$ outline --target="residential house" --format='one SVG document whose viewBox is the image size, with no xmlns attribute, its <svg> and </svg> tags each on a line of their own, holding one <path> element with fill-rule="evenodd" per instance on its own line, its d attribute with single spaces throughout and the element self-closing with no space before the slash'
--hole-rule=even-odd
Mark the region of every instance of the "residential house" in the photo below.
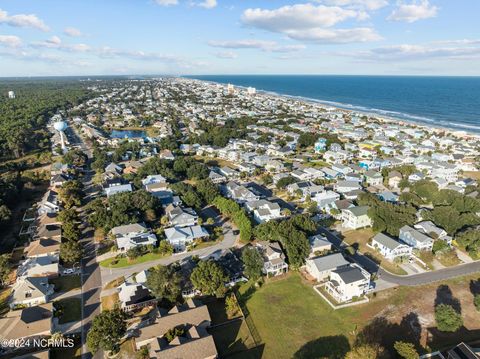
<svg viewBox="0 0 480 359">
<path fill-rule="evenodd" d="M 117 244 L 117 248 L 120 250 L 128 250 L 134 247 L 141 245 L 154 245 L 157 243 L 157 239 L 154 233 L 147 229 L 144 223 L 134 223 L 115 227 L 111 229 L 111 232 L 114 237 Z"/>
<path fill-rule="evenodd" d="M 355 298 L 361 297 L 369 291 L 370 285 L 370 274 L 358 265 L 356 264 L 350 264 L 350 265 L 340 268 L 331 271 L 329 280 L 325 286 L 326 291 L 338 302 L 342 303 L 351 301 Z"/>
<path fill-rule="evenodd" d="M 127 192 L 131 192 L 133 191 L 132 186 L 129 182 L 128 184 L 115 184 L 109 185 L 106 189 L 105 187 L 105 192 L 108 198 L 116 194 L 121 193 Z"/>
<path fill-rule="evenodd" d="M 260 196 L 255 194 L 244 186 L 231 181 L 226 184 L 225 189 L 227 196 L 239 203 L 244 203 L 246 202 L 260 199 Z"/>
<path fill-rule="evenodd" d="M 172 226 L 179 227 L 192 226 L 196 225 L 198 220 L 198 216 L 196 212 L 191 208 L 183 208 L 179 206 L 174 206 L 172 203 L 165 208 L 165 212 L 167 217 L 169 221 L 169 225 Z"/>
<path fill-rule="evenodd" d="M 48 282 L 48 278 L 44 277 L 28 277 L 22 280 L 18 280 L 14 285 L 12 289 L 12 294 L 9 305 L 11 309 L 13 309 L 19 306 L 26 307 L 36 306 L 42 304 L 47 303 L 54 290 L 54 286 Z"/>
<path fill-rule="evenodd" d="M 342 210 L 342 216 L 341 214 L 342 223 L 343 227 L 353 229 L 357 229 L 370 226 L 372 225 L 372 221 L 368 215 L 368 211 L 369 207 L 367 206 L 356 206 L 358 207 L 353 207 Z"/>
<path fill-rule="evenodd" d="M 26 338 L 31 339 L 39 339 L 50 336 L 52 333 L 52 324 L 53 310 L 51 302 L 50 303 L 34 306 L 8 312 L 6 315 L 0 318 L 0 340 L 19 340 L 24 339 L 25 343 L 27 343 Z M 33 344 L 33 340 L 29 342 Z"/>
<path fill-rule="evenodd" d="M 399 185 L 403 178 L 401 173 L 397 171 L 393 170 L 394 171 L 390 171 L 388 175 L 388 186 L 395 189 L 399 187 Z"/>
<path fill-rule="evenodd" d="M 17 281 L 21 278 L 34 277 L 46 277 L 50 278 L 57 277 L 59 272 L 58 255 L 50 256 L 46 256 L 28 258 L 25 260 L 21 261 L 16 271 Z"/>
<path fill-rule="evenodd" d="M 370 170 L 369 170 L 365 172 L 364 177 L 367 184 L 371 186 L 377 186 L 382 185 L 383 181 L 383 177 L 381 173 L 376 171 Z"/>
<path fill-rule="evenodd" d="M 414 228 L 433 238 L 437 238 L 445 241 L 450 245 L 452 241 L 452 237 L 448 236 L 447 232 L 443 229 L 435 225 L 433 222 L 429 221 L 423 221 L 414 225 Z"/>
<path fill-rule="evenodd" d="M 275 276 L 280 275 L 288 271 L 288 265 L 285 261 L 285 256 L 281 247 L 278 242 L 269 242 L 263 241 L 258 243 L 258 247 L 263 254 L 264 260 L 263 273 L 269 276 Z"/>
<path fill-rule="evenodd" d="M 382 256 L 389 260 L 393 260 L 399 257 L 407 257 L 411 256 L 412 252 L 412 247 L 404 244 L 382 233 L 377 233 L 372 239 L 371 246 L 378 250 Z"/>
<path fill-rule="evenodd" d="M 330 251 L 332 247 L 332 244 L 324 235 L 318 234 L 308 238 L 310 245 L 310 253 L 309 257 L 311 258 L 316 256 L 318 252 L 319 253 Z"/>
<path fill-rule="evenodd" d="M 253 215 L 256 222 L 259 223 L 267 222 L 273 219 L 283 218 L 283 216 L 281 212 L 281 208 L 278 203 L 271 202 L 262 198 L 261 200 L 250 201 L 245 204 L 245 206 L 249 211 L 253 211 Z"/>
<path fill-rule="evenodd" d="M 37 205 L 37 211 L 38 215 L 42 215 L 48 213 L 56 213 L 60 211 L 60 204 L 58 198 L 58 193 L 55 191 L 51 190 L 47 190 L 47 191 L 42 198 L 42 199 Z"/>
<path fill-rule="evenodd" d="M 403 242 L 416 249 L 423 250 L 432 250 L 434 240 L 430 237 L 415 229 L 407 225 L 400 228 L 399 237 Z"/>
<path fill-rule="evenodd" d="M 121 303 L 121 308 L 125 311 L 131 311 L 136 310 L 140 308 L 156 305 L 156 300 L 149 291 L 143 284 L 139 283 L 131 283 L 125 282 L 118 287 L 119 291 L 119 299 Z"/>
<path fill-rule="evenodd" d="M 306 260 L 306 271 L 319 282 L 325 281 L 329 277 L 331 272 L 336 269 L 348 266 L 350 262 L 345 259 L 341 253 L 336 253 L 328 255 L 310 258 Z"/>
<path fill-rule="evenodd" d="M 353 181 L 339 181 L 334 184 L 334 190 L 339 193 L 346 193 L 357 190 L 361 190 L 362 186 L 357 182 Z"/>
<path fill-rule="evenodd" d="M 339 194 L 335 192 L 330 190 L 326 190 L 326 191 L 319 192 L 314 195 L 311 199 L 317 203 L 319 209 L 322 210 L 327 211 L 334 207 L 336 201 L 340 200 L 340 196 Z"/>
<path fill-rule="evenodd" d="M 62 187 L 63 184 L 69 180 L 69 178 L 64 174 L 57 174 L 52 177 L 50 181 L 50 185 L 55 188 Z"/>
<path fill-rule="evenodd" d="M 166 228 L 165 231 L 166 240 L 173 246 L 176 252 L 181 252 L 185 250 L 187 245 L 193 242 L 194 240 L 208 237 L 209 234 L 202 226 L 197 225 L 193 226 L 179 227 L 174 227 Z"/>
<path fill-rule="evenodd" d="M 149 358 L 175 359 L 180 358 L 187 358 L 210 359 L 217 358 L 217 350 L 212 336 L 208 333 L 207 328 L 210 327 L 211 319 L 207 306 L 188 298 L 185 305 L 179 306 L 174 306 L 169 312 L 164 314 L 159 309 L 157 316 L 152 324 L 144 326 L 138 329 L 138 335 L 135 339 L 135 344 L 137 351 L 146 345 L 149 352 Z M 185 330 L 183 334 L 168 342 L 164 336 L 170 329 L 181 327 Z"/>
</svg>

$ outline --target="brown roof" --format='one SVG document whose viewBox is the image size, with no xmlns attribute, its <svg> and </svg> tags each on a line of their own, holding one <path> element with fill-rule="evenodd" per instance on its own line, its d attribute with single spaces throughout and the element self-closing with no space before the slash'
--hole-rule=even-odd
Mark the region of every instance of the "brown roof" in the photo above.
<svg viewBox="0 0 480 359">
<path fill-rule="evenodd" d="M 175 345 L 173 340 L 168 346 L 164 347 L 157 341 L 151 344 L 150 358 L 174 359 L 183 358 L 195 358 L 200 359 L 213 358 L 217 358 L 217 352 L 212 335 L 209 335 L 202 338 L 177 340 Z"/>
<path fill-rule="evenodd" d="M 51 335 L 52 304 L 49 303 L 41 305 L 27 308 L 20 310 L 11 311 L 4 317 L 0 319 L 0 338 L 9 339 L 17 339 L 27 337 L 43 335 Z"/>
<path fill-rule="evenodd" d="M 27 257 L 42 255 L 50 253 L 59 251 L 61 242 L 60 238 L 52 238 L 48 239 L 41 239 L 33 241 L 30 244 L 25 250 L 25 253 Z"/>
<path fill-rule="evenodd" d="M 180 325 L 189 325 L 198 326 L 206 324 L 209 325 L 210 321 L 210 317 L 207 306 L 204 305 L 174 313 L 171 312 L 159 318 L 157 318 L 155 323 L 149 326 L 140 329 L 138 338 L 136 338 L 136 342 L 139 343 L 163 336 L 168 330 Z"/>
</svg>

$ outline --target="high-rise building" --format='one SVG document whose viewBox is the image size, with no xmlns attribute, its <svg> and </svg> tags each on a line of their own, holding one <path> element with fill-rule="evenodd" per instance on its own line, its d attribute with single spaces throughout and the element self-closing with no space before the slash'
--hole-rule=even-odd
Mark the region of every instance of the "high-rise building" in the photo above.
<svg viewBox="0 0 480 359">
<path fill-rule="evenodd" d="M 10 91 L 8 92 L 8 96 L 10 99 L 14 99 L 15 97 L 15 93 L 14 91 Z"/>
<path fill-rule="evenodd" d="M 250 95 L 255 95 L 256 93 L 256 89 L 253 87 L 248 87 L 247 90 L 247 94 Z"/>
<path fill-rule="evenodd" d="M 227 87 L 227 91 L 229 95 L 233 95 L 235 91 L 235 89 L 233 85 L 232 84 L 228 84 Z"/>
</svg>

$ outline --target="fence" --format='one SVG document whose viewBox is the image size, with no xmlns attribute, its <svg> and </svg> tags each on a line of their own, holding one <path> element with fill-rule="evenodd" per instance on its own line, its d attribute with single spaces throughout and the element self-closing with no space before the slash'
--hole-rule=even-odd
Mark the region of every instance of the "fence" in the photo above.
<svg viewBox="0 0 480 359">
<path fill-rule="evenodd" d="M 239 291 L 234 291 L 234 295 L 236 300 L 238 304 L 242 315 L 253 339 L 255 343 L 255 346 L 258 346 L 263 343 L 262 339 L 256 327 L 245 303 L 241 298 L 241 297 L 238 292 Z"/>
</svg>

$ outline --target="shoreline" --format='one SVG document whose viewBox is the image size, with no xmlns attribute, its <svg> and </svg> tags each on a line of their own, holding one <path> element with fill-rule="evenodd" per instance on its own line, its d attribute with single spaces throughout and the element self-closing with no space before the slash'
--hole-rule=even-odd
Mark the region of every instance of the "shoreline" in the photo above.
<svg viewBox="0 0 480 359">
<path fill-rule="evenodd" d="M 397 117 L 383 114 L 380 112 L 390 113 L 394 113 L 395 111 L 384 110 L 380 109 L 368 109 L 360 106 L 345 104 L 337 102 L 318 99 L 295 95 L 283 94 L 278 92 L 259 89 L 255 89 L 258 94 L 282 98 L 288 98 L 293 100 L 302 101 L 306 103 L 312 103 L 316 105 L 322 105 L 326 108 L 330 108 L 348 113 L 356 113 L 377 119 L 384 123 L 394 123 L 403 126 L 413 126 L 427 130 L 433 130 L 438 133 L 443 132 L 447 133 L 456 137 L 480 139 L 480 127 L 465 125 L 450 126 L 443 124 L 439 125 L 432 123 L 436 120 L 414 115 L 404 114 L 404 116 L 415 117 L 419 119 L 410 118 L 404 119 L 399 112 Z M 218 82 L 190 77 L 183 77 L 181 78 L 217 85 L 226 86 L 226 83 Z M 233 84 L 234 86 L 243 90 L 247 90 L 247 87 Z"/>
</svg>

